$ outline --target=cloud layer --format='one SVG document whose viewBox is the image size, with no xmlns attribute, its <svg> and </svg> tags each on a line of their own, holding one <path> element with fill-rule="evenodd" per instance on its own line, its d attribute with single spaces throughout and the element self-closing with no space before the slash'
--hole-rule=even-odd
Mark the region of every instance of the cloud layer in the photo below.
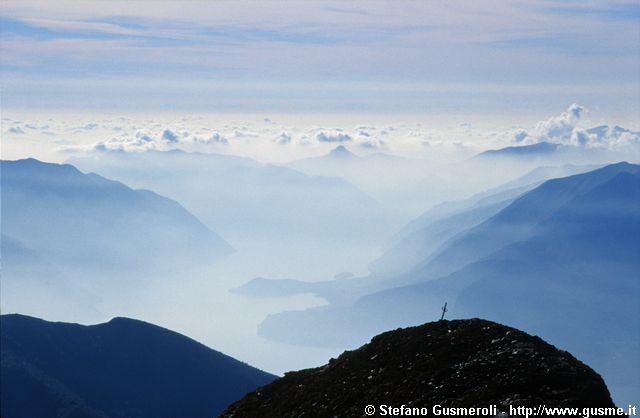
<svg viewBox="0 0 640 418">
<path fill-rule="evenodd" d="M 191 152 L 220 153 L 244 156 L 267 162 L 285 162 L 294 159 L 324 155 L 339 145 L 345 145 L 351 152 L 361 155 L 385 153 L 437 162 L 463 159 L 488 149 L 494 149 L 514 145 L 526 145 L 545 141 L 580 148 L 596 148 L 614 150 L 635 150 L 632 155 L 638 155 L 640 148 L 640 133 L 612 124 L 593 124 L 585 107 L 573 103 L 563 112 L 528 126 L 502 126 L 479 119 L 453 119 L 449 122 L 435 118 L 414 122 L 409 119 L 399 120 L 395 117 L 364 117 L 355 115 L 349 118 L 302 118 L 298 115 L 261 116 L 197 115 L 167 118 L 161 117 L 81 117 L 3 118 L 3 158 L 38 157 L 47 154 L 46 160 L 63 161 L 69 153 L 104 152 L 143 152 L 153 150 L 159 151 L 176 149 Z"/>
</svg>

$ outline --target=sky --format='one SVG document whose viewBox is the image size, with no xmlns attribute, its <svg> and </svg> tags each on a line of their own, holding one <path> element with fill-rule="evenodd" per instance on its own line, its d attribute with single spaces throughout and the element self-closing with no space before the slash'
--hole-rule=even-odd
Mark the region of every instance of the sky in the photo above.
<svg viewBox="0 0 640 418">
<path fill-rule="evenodd" d="M 640 53 L 640 4 L 636 1 L 563 1 L 539 0 L 431 1 L 154 1 L 4 1 L 0 6 L 2 39 L 0 49 L 3 111 L 138 112 L 297 113 L 474 114 L 549 116 L 576 102 L 618 120 L 633 120 L 640 110 Z"/>
<path fill-rule="evenodd" d="M 105 0 L 100 1 L 2 0 L 0 4 L 0 150 L 2 159 L 34 158 L 61 163 L 79 155 L 100 158 L 103 153 L 179 150 L 239 155 L 274 163 L 323 155 L 342 144 L 357 155 L 384 153 L 437 163 L 465 161 L 483 150 L 545 141 L 615 151 L 615 160 L 640 161 L 640 2 L 636 1 L 570 0 L 460 0 L 326 1 L 296 0 L 195 1 Z M 245 350 L 239 358 L 250 359 L 255 346 L 221 333 L 217 337 Z M 176 315 L 160 307 L 166 324 Z M 214 309 L 207 298 L 197 309 Z M 588 130 L 606 124 L 606 129 Z M 137 304 L 125 301 L 132 310 Z"/>
</svg>

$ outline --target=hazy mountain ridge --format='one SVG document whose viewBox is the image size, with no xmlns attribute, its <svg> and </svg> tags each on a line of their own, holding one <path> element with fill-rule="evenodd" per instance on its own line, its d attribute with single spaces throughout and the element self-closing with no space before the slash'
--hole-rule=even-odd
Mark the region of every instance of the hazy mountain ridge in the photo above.
<svg viewBox="0 0 640 418">
<path fill-rule="evenodd" d="M 252 297 L 277 296 L 305 293 L 314 293 L 334 303 L 342 303 L 385 287 L 394 287 L 393 280 L 403 273 L 409 272 L 443 246 L 447 245 L 458 235 L 490 218 L 508 205 L 519 196 L 532 189 L 551 178 L 589 171 L 594 166 L 583 166 L 566 165 L 562 166 L 540 167 L 515 180 L 509 182 L 502 186 L 478 193 L 464 200 L 447 202 L 437 205 L 409 223 L 393 236 L 381 256 L 369 264 L 370 276 L 337 281 L 333 280 L 308 282 L 292 279 L 276 279 L 256 278 L 233 290 L 239 293 Z M 391 281 L 386 280 L 387 276 L 391 277 Z"/>
<path fill-rule="evenodd" d="M 283 223 L 282 211 L 288 209 L 288 216 L 301 216 L 303 211 L 301 207 L 295 212 L 291 206 L 294 201 L 299 205 L 312 204 L 313 214 L 319 215 L 318 199 L 339 199 L 343 205 L 349 203 L 357 207 L 368 204 L 372 211 L 376 210 L 376 201 L 339 177 L 312 176 L 278 165 L 260 163 L 248 158 L 218 154 L 189 153 L 174 150 L 170 151 L 149 151 L 142 153 L 107 152 L 90 157 L 70 159 L 79 165 L 124 180 L 128 183 L 155 190 L 174 197 L 183 202 L 209 224 L 228 228 L 230 221 L 235 224 L 237 216 L 232 215 L 239 212 L 246 221 L 251 221 L 255 218 L 260 219 L 260 214 L 247 212 L 247 202 L 251 201 L 255 205 L 268 201 L 269 207 L 265 205 L 258 208 L 264 213 L 262 222 L 270 225 Z M 164 181 L 167 176 L 173 177 L 171 182 Z M 324 209 L 330 211 L 332 207 L 329 203 Z M 263 222 L 272 218 L 273 223 Z M 295 224 L 296 218 L 288 218 Z M 274 213 L 265 213 L 269 210 Z"/>
<path fill-rule="evenodd" d="M 214 416 L 230 403 L 247 392 L 276 378 L 172 331 L 140 321 L 124 318 L 115 318 L 107 323 L 89 326 L 47 321 L 14 314 L 1 316 L 2 326 L 2 416 L 8 418 L 33 417 L 37 416 L 60 417 L 142 418 L 187 416 L 204 418 Z"/>
<path fill-rule="evenodd" d="M 601 167 L 596 165 L 580 165 L 565 164 L 557 166 L 539 166 L 517 178 L 490 189 L 475 193 L 468 198 L 455 201 L 446 201 L 431 208 L 410 222 L 397 233 L 391 241 L 391 244 L 395 244 L 407 235 L 427 226 L 447 216 L 455 215 L 463 211 L 472 209 L 475 207 L 502 202 L 515 197 L 538 186 L 549 179 L 565 177 L 594 170 Z"/>
<path fill-rule="evenodd" d="M 82 317 L 97 320 L 106 316 L 99 311 L 106 308 L 105 303 L 116 303 L 134 289 L 160 282 L 164 277 L 184 274 L 195 265 L 208 267 L 234 252 L 231 246 L 217 234 L 209 229 L 177 202 L 146 190 L 134 190 L 123 184 L 94 174 L 84 174 L 72 166 L 41 162 L 34 159 L 0 162 L 2 190 L 2 244 L 2 303 L 4 311 L 23 312 L 46 317 L 56 314 L 66 318 Z"/>
<path fill-rule="evenodd" d="M 114 271 L 148 266 L 151 261 L 158 262 L 167 258 L 191 257 L 193 252 L 216 258 L 230 253 L 232 249 L 222 238 L 208 228 L 176 202 L 146 190 L 133 190 L 121 183 L 109 180 L 95 174 L 83 174 L 73 166 L 45 163 L 32 159 L 13 161 L 2 161 L 2 234 L 7 237 L 12 252 L 29 251 L 47 260 L 54 265 L 93 268 L 97 265 Z"/>
<path fill-rule="evenodd" d="M 445 170 L 441 165 L 421 160 L 406 158 L 380 152 L 361 156 L 355 154 L 341 144 L 327 154 L 319 157 L 306 158 L 289 162 L 287 166 L 310 175 L 333 176 L 338 176 L 345 179 L 373 197 L 398 219 L 406 222 L 407 216 L 412 217 L 445 196 L 456 196 L 461 192 L 454 183 L 441 178 Z"/>
<path fill-rule="evenodd" d="M 475 158 L 509 157 L 526 156 L 526 157 L 535 156 L 544 156 L 553 154 L 561 149 L 563 145 L 547 142 L 539 142 L 531 145 L 515 146 L 511 146 L 495 150 L 488 150 L 481 153 Z"/>
<path fill-rule="evenodd" d="M 635 174 L 640 170 L 640 166 L 626 163 L 618 163 L 586 173 L 547 181 L 531 191 L 522 195 L 491 218 L 463 233 L 446 247 L 441 249 L 433 258 L 417 266 L 412 273 L 419 280 L 433 278 L 450 273 L 507 245 L 530 236 L 535 226 L 572 199 L 604 183 L 621 172 L 628 171 Z"/>
<path fill-rule="evenodd" d="M 238 252 L 239 257 L 247 257 L 254 264 L 261 267 L 260 274 L 281 273 L 285 263 L 290 270 L 296 264 L 293 273 L 304 272 L 309 275 L 310 265 L 320 269 L 327 264 L 318 262 L 319 257 L 330 257 L 343 266 L 335 269 L 339 271 L 349 270 L 354 258 L 365 266 L 380 242 L 394 227 L 387 224 L 387 213 L 376 200 L 342 178 L 308 175 L 288 167 L 260 163 L 251 159 L 217 154 L 194 154 L 178 151 L 167 152 L 144 152 L 138 153 L 106 152 L 71 160 L 81 168 L 94 171 L 139 187 L 150 189 L 179 201 L 207 225 L 220 232 Z M 282 260 L 282 253 L 290 253 L 288 260 Z"/>
</svg>

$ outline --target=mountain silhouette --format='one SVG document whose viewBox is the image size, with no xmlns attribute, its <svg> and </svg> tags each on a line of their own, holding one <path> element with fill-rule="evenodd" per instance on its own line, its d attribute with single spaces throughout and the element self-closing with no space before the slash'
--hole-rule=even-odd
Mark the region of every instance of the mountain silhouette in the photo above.
<svg viewBox="0 0 640 418">
<path fill-rule="evenodd" d="M 1 315 L 1 414 L 3 418 L 65 417 L 84 418 L 137 418 L 212 417 L 219 413 L 229 404 L 253 389 L 271 381 L 276 377 L 245 364 L 177 333 L 145 322 L 126 318 L 115 318 L 106 323 L 90 326 L 48 321 L 21 315 Z"/>
<path fill-rule="evenodd" d="M 415 327 L 386 332 L 373 338 L 371 342 L 353 351 L 348 351 L 321 367 L 288 373 L 283 377 L 257 390 L 231 405 L 221 416 L 231 418 L 316 416 L 321 417 L 360 417 L 365 415 L 365 406 L 373 404 L 380 416 L 384 415 L 381 405 L 426 408 L 431 414 L 433 406 L 452 407 L 484 407 L 495 405 L 496 411 L 509 412 L 509 406 L 545 407 L 614 407 L 606 385 L 598 374 L 568 353 L 557 349 L 541 339 L 518 330 L 485 320 L 471 319 L 434 322 Z"/>
</svg>

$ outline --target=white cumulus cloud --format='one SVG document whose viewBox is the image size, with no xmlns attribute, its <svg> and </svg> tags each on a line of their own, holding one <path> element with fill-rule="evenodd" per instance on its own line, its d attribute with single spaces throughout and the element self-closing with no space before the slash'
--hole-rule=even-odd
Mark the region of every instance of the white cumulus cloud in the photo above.
<svg viewBox="0 0 640 418">
<path fill-rule="evenodd" d="M 328 131 L 322 130 L 316 133 L 316 139 L 320 142 L 330 143 L 334 143 L 347 142 L 352 140 L 352 137 L 348 134 L 340 130 Z"/>
<path fill-rule="evenodd" d="M 574 142 L 574 131 L 578 128 L 581 121 L 584 117 L 586 112 L 585 108 L 574 103 L 564 112 L 559 115 L 549 118 L 548 120 L 539 122 L 534 130 L 534 136 L 537 138 L 538 142 L 543 141 L 558 143 L 570 144 Z"/>
<path fill-rule="evenodd" d="M 228 145 L 229 143 L 225 136 L 224 136 L 219 132 L 215 131 L 211 136 L 205 139 L 200 141 L 201 142 L 207 144 L 217 144 Z"/>
<path fill-rule="evenodd" d="M 96 143 L 92 148 L 93 151 L 104 152 L 112 151 L 135 152 L 144 152 L 150 150 L 154 150 L 158 148 L 154 140 L 146 134 L 142 134 L 139 132 L 133 137 L 127 136 L 115 137 Z"/>
<path fill-rule="evenodd" d="M 585 127 L 585 117 L 588 112 L 586 108 L 574 103 L 565 111 L 544 121 L 540 121 L 530 133 L 522 129 L 513 132 L 513 141 L 522 144 L 531 144 L 541 142 L 547 142 L 564 145 L 591 148 L 607 148 L 611 149 L 634 145 L 640 145 L 640 132 L 635 132 L 616 126 L 602 125 L 590 128 Z"/>
</svg>

